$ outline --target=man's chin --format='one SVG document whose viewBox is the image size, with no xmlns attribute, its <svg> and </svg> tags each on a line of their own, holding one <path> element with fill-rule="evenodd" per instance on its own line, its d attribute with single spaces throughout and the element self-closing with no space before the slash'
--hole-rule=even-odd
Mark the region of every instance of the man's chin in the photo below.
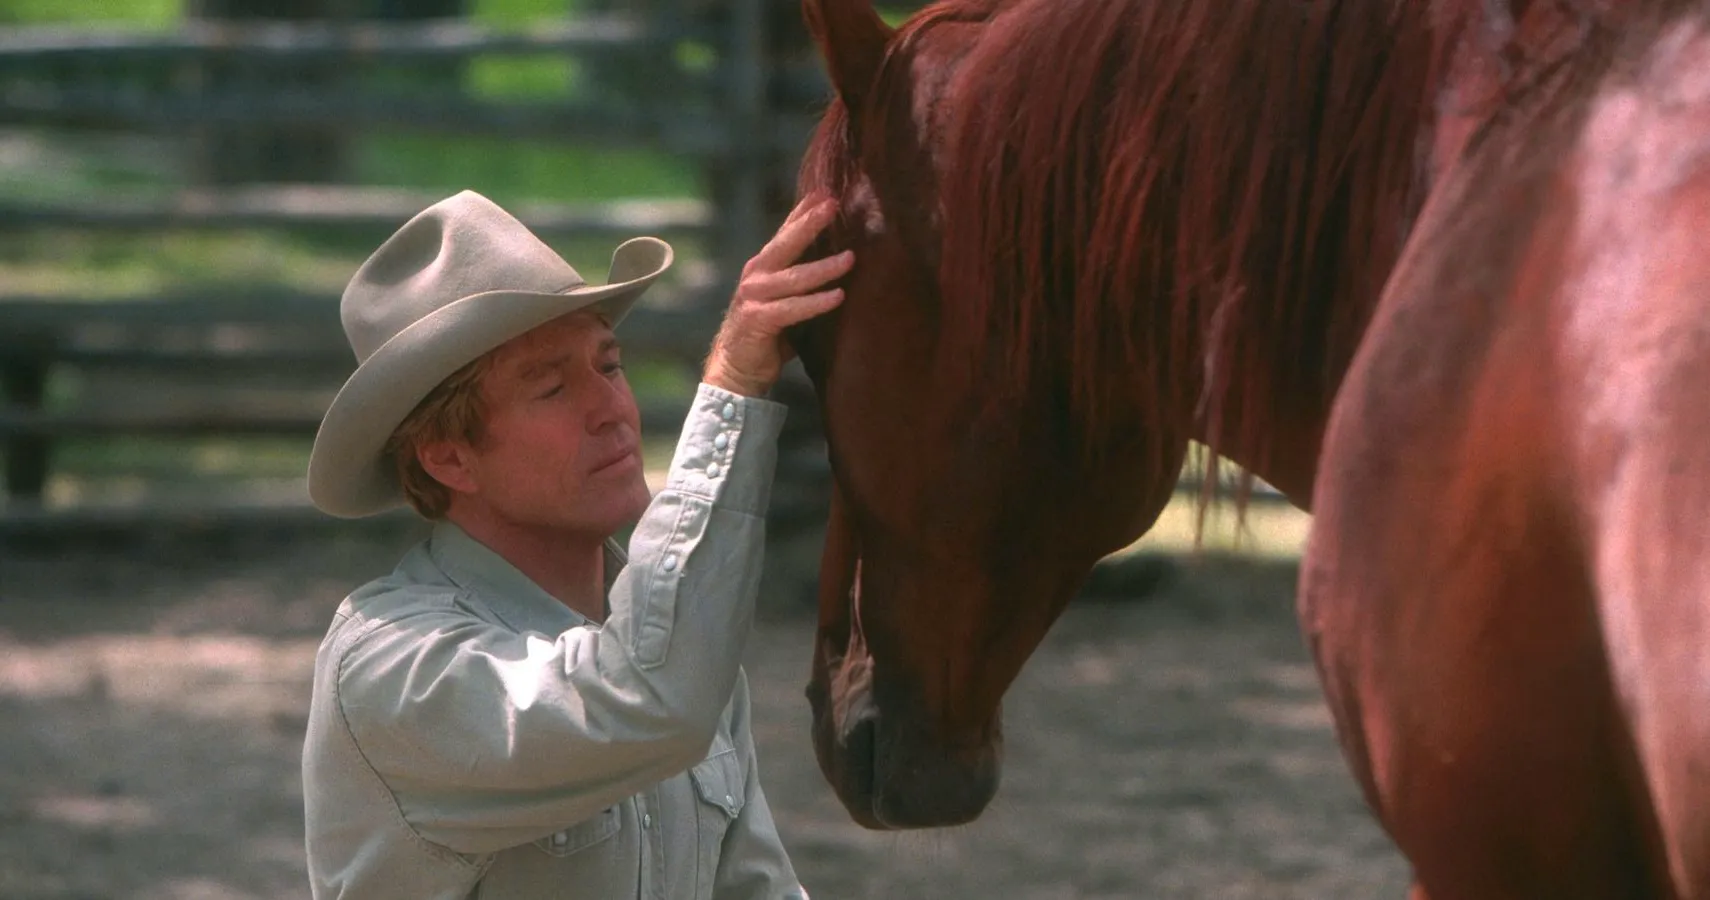
<svg viewBox="0 0 1710 900">
<path fill-rule="evenodd" d="M 571 516 L 581 530 L 596 531 L 605 536 L 610 536 L 636 525 L 651 503 L 652 498 L 645 481 L 638 478 L 635 483 L 623 490 L 603 491 L 596 497 L 583 497 L 581 502 L 573 505 Z"/>
</svg>

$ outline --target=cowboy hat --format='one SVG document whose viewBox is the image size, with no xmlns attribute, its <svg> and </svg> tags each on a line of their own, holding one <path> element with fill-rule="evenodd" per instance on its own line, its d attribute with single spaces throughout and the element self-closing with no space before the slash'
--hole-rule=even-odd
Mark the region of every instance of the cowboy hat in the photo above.
<svg viewBox="0 0 1710 900">
<path fill-rule="evenodd" d="M 608 284 L 590 286 L 572 267 L 516 219 L 479 193 L 464 191 L 418 213 L 380 246 L 355 274 L 341 298 L 341 322 L 359 364 L 325 412 L 312 449 L 308 472 L 309 497 L 319 510 L 350 519 L 380 512 L 403 501 L 401 486 L 383 448 L 398 425 L 446 377 L 501 344 L 555 318 L 598 304 L 615 327 L 647 287 L 673 262 L 673 248 L 660 239 L 638 236 L 614 249 Z"/>
</svg>

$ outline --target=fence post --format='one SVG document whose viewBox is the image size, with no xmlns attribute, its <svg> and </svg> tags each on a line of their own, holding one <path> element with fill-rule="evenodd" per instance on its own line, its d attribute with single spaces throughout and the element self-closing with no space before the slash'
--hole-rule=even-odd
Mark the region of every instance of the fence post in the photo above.
<svg viewBox="0 0 1710 900">
<path fill-rule="evenodd" d="M 757 249 L 766 236 L 764 203 L 769 165 L 773 157 L 768 127 L 767 104 L 767 71 L 764 0 L 732 0 L 727 26 L 728 38 L 724 86 L 732 125 L 721 151 L 725 167 L 723 220 L 718 233 L 725 236 L 719 253 L 721 269 L 732 282 L 750 253 Z"/>
<path fill-rule="evenodd" d="M 311 182 L 334 180 L 343 167 L 346 154 L 344 136 L 328 129 L 254 127 L 225 129 L 198 128 L 192 143 L 191 180 L 223 186 L 251 182 Z M 328 90 L 339 77 L 338 73 L 319 67 L 313 71 L 294 72 L 277 80 L 262 78 L 243 59 L 226 56 L 198 68 L 201 85 L 222 90 L 292 89 L 301 90 Z M 195 18 L 210 20 L 311 20 L 335 17 L 327 0 L 285 3 L 276 0 L 191 0 L 186 11 Z"/>
<path fill-rule="evenodd" d="M 40 502 L 48 473 L 50 448 L 47 437 L 37 434 L 24 433 L 11 435 L 6 441 L 4 483 L 7 500 L 11 503 L 21 499 Z M 27 414 L 40 413 L 44 407 L 50 353 L 38 355 L 28 354 L 0 360 L 0 396 L 11 409 Z"/>
<path fill-rule="evenodd" d="M 338 128 L 311 128 L 291 126 L 201 130 L 196 139 L 193 178 L 214 185 L 278 182 L 316 183 L 341 181 L 348 173 L 351 134 Z M 467 0 L 219 0 L 190 0 L 189 13 L 196 18 L 242 21 L 272 20 L 349 22 L 361 19 L 408 21 L 463 16 Z M 234 83 L 247 90 L 335 93 L 355 76 L 336 65 L 316 64 L 286 73 L 269 72 L 260 76 L 241 59 L 222 58 L 202 68 L 199 74 L 204 84 Z M 417 79 L 441 88 L 458 88 L 458 72 L 443 74 L 432 69 L 416 74 Z"/>
</svg>

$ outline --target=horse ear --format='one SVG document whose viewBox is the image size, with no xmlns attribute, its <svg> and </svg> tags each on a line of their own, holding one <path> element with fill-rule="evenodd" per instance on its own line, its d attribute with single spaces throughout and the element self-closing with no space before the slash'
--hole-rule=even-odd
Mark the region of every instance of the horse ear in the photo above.
<svg viewBox="0 0 1710 900">
<path fill-rule="evenodd" d="M 869 0 L 802 0 L 804 20 L 820 50 L 834 87 L 846 106 L 857 109 L 864 100 L 879 72 L 886 48 L 895 31 L 881 19 Z"/>
</svg>

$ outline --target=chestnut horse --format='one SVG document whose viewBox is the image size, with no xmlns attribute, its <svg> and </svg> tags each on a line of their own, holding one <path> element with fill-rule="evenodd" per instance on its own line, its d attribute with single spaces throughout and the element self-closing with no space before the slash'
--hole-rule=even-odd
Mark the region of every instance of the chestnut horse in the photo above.
<svg viewBox="0 0 1710 900">
<path fill-rule="evenodd" d="M 1709 255 L 1689 252 L 1710 216 L 1710 39 L 1702 0 L 1437 0 L 944 0 L 893 31 L 861 0 L 803 0 L 837 94 L 803 161 L 802 190 L 838 196 L 844 212 L 822 248 L 857 250 L 840 310 L 790 335 L 820 395 L 835 481 L 810 695 L 820 767 L 854 819 L 874 829 L 949 825 L 976 818 L 997 788 L 1002 695 L 1095 561 L 1144 533 L 1169 499 L 1190 441 L 1199 440 L 1317 513 L 1302 577 L 1301 611 L 1346 754 L 1377 816 L 1415 867 L 1417 897 L 1710 897 L 1710 618 L 1692 549 L 1710 493 L 1710 459 L 1688 439 L 1710 414 L 1696 387 L 1710 374 L 1692 299 L 1707 297 Z"/>
</svg>

